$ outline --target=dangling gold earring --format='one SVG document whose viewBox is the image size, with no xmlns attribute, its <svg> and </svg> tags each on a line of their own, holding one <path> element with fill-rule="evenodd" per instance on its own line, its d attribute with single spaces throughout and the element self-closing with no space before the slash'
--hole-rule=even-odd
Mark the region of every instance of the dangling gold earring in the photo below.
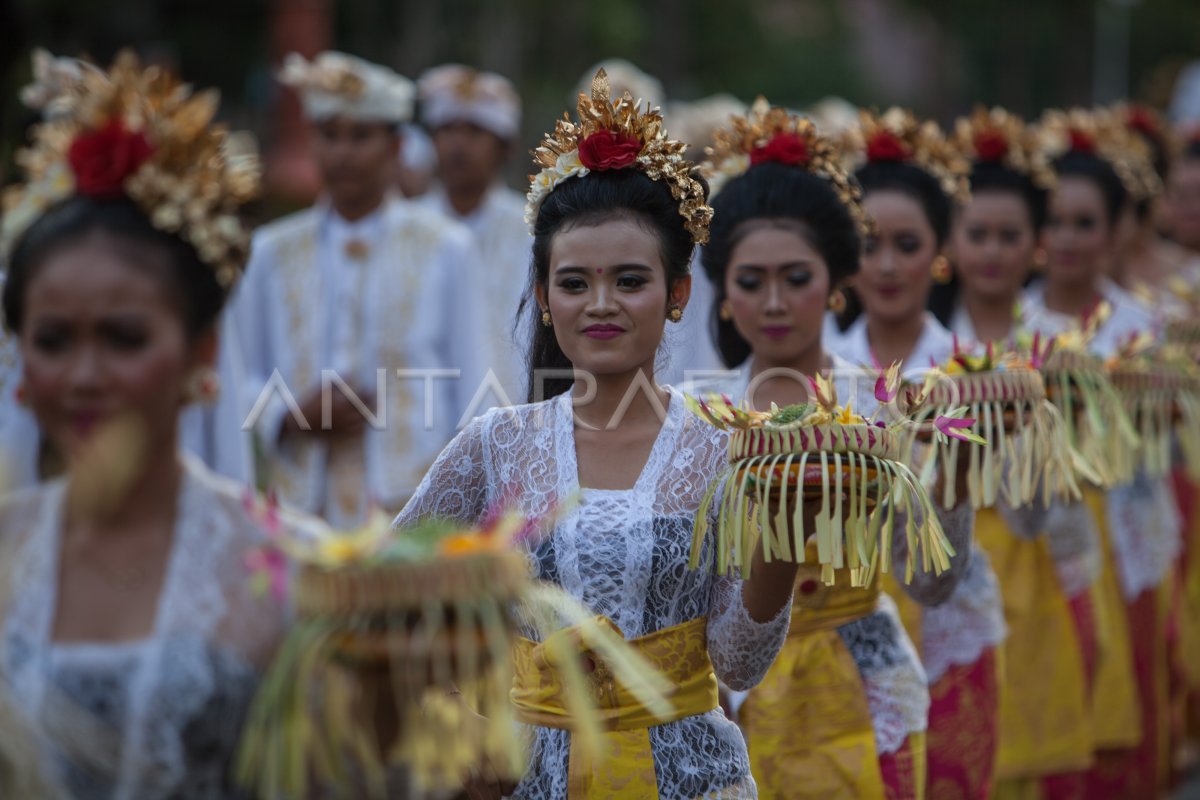
<svg viewBox="0 0 1200 800">
<path fill-rule="evenodd" d="M 553 324 L 551 314 L 548 310 L 543 310 L 541 317 L 541 322 L 543 326 L 548 327 L 552 327 Z"/>
<path fill-rule="evenodd" d="M 210 405 L 215 402 L 220 393 L 220 382 L 216 371 L 210 367 L 203 367 L 195 370 L 189 377 L 185 392 L 188 402 L 198 402 L 204 405 Z"/>
<path fill-rule="evenodd" d="M 828 310 L 832 312 L 836 315 L 840 315 L 845 311 L 847 302 L 845 294 L 841 288 L 834 288 L 830 294 L 827 303 Z"/>
<path fill-rule="evenodd" d="M 673 304 L 668 308 L 667 319 L 674 323 L 679 323 L 683 317 L 683 311 L 679 304 Z"/>
<path fill-rule="evenodd" d="M 732 312 L 726 301 L 719 306 L 718 315 L 721 320 L 727 322 L 732 320 L 733 316 Z"/>
<path fill-rule="evenodd" d="M 953 270 L 948 259 L 943 255 L 939 255 L 933 261 L 931 265 L 931 273 L 935 282 L 941 284 L 949 284 L 953 276 Z"/>
<path fill-rule="evenodd" d="M 1034 270 L 1037 271 L 1043 271 L 1048 262 L 1048 255 L 1045 249 L 1041 247 L 1037 247 L 1034 252 L 1032 261 Z"/>
</svg>

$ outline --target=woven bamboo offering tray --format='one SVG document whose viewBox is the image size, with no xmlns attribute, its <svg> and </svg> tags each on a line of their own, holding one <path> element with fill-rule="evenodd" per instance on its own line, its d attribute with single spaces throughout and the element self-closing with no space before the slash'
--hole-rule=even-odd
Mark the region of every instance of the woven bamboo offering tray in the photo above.
<svg viewBox="0 0 1200 800">
<path fill-rule="evenodd" d="M 438 664 L 448 663 L 452 673 L 456 671 L 459 650 L 465 650 L 478 660 L 488 658 L 486 619 L 482 616 L 461 611 L 487 603 L 499 613 L 507 603 L 516 599 L 528 579 L 528 567 L 522 555 L 509 551 L 495 551 L 424 563 L 385 563 L 374 567 L 332 570 L 308 564 L 301 568 L 297 579 L 296 606 L 301 617 L 344 621 L 344 629 L 336 633 L 338 657 L 347 664 L 365 668 L 393 668 L 403 661 L 405 672 L 411 676 L 424 675 L 427 682 L 435 682 Z"/>
<path fill-rule="evenodd" d="M 947 568 L 953 551 L 943 534 L 924 488 L 903 462 L 904 450 L 896 429 L 864 418 L 838 406 L 832 384 L 820 377 L 812 386 L 813 403 L 760 413 L 737 407 L 728 398 L 688 399 L 693 411 L 707 422 L 730 432 L 728 469 L 710 488 L 698 513 L 692 563 L 698 566 L 708 528 L 708 509 L 717 502 L 715 569 L 721 574 L 736 570 L 746 575 L 760 542 L 765 560 L 803 561 L 807 540 L 814 537 L 823 580 L 833 583 L 836 569 L 847 568 L 854 585 L 866 585 L 877 569 L 890 570 L 891 542 L 898 512 L 903 512 L 903 534 L 913 541 L 905 576 L 910 580 L 919 556 L 925 570 L 938 573 Z"/>
<path fill-rule="evenodd" d="M 965 466 L 969 499 L 975 509 L 991 507 L 1001 500 L 1018 507 L 1038 499 L 1047 504 L 1054 497 L 1077 498 L 1079 493 L 1060 415 L 1047 399 L 1043 378 L 1033 362 L 1011 351 L 997 356 L 992 345 L 978 356 L 962 352 L 956 343 L 951 359 L 927 373 L 924 384 L 910 396 L 917 422 L 912 441 L 926 444 L 922 473 L 929 477 L 941 470 L 943 493 L 941 503 L 949 508 L 957 502 L 956 473 Z M 938 416 L 965 416 L 974 420 L 973 436 L 963 438 L 975 445 L 964 451 L 962 438 L 937 437 L 937 426 L 931 422 Z"/>
<path fill-rule="evenodd" d="M 517 515 L 496 513 L 477 529 L 464 530 L 455 523 L 424 521 L 404 530 L 393 530 L 388 519 L 374 519 L 361 530 L 338 533 L 317 526 L 299 536 L 272 535 L 270 549 L 295 567 L 292 588 L 298 617 L 261 685 L 245 727 L 237 768 L 238 780 L 261 798 L 291 797 L 324 796 L 387 797 L 390 778 L 401 766 L 422 789 L 460 789 L 463 774 L 487 761 L 504 778 L 519 778 L 528 763 L 521 739 L 515 736 L 510 694 L 515 680 L 511 652 L 520 631 L 540 643 L 568 628 L 652 714 L 664 719 L 671 711 L 670 684 L 614 630 L 557 587 L 530 579 L 524 542 L 549 520 L 530 521 Z M 556 662 L 572 711 L 572 727 L 598 743 L 604 725 L 580 658 Z M 274 557 L 258 563 L 280 565 Z"/>
<path fill-rule="evenodd" d="M 1130 351 L 1120 354 L 1109 362 L 1109 377 L 1138 435 L 1137 463 L 1151 477 L 1166 477 L 1173 467 L 1173 442 L 1178 440 L 1189 475 L 1200 477 L 1200 378 L 1195 365 L 1177 345 L 1151 349 L 1134 343 L 1128 346 Z"/>
</svg>

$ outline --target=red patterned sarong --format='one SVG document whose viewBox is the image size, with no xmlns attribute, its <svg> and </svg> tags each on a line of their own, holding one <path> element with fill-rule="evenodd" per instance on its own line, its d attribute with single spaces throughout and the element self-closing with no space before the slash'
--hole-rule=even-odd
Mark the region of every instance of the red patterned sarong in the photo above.
<svg viewBox="0 0 1200 800">
<path fill-rule="evenodd" d="M 971 665 L 951 667 L 931 688 L 931 702 L 928 735 L 928 797 L 932 800 L 986 800 L 992 792 L 998 743 L 999 721 L 999 680 L 997 655 L 994 649 L 988 649 Z"/>
</svg>

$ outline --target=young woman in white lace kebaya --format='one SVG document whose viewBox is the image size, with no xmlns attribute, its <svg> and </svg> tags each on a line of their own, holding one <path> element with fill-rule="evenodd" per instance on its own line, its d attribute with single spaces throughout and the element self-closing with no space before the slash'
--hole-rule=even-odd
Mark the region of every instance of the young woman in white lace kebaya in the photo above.
<svg viewBox="0 0 1200 800">
<path fill-rule="evenodd" d="M 22 197 L 36 206 L 55 185 L 67 189 L 53 206 L 24 218 L 32 224 L 14 239 L 3 296 L 4 321 L 19 338 L 24 381 L 21 393 L 53 446 L 65 456 L 67 478 L 8 497 L 0 508 L 0 676 L 35 744 L 55 798 L 142 800 L 185 798 L 215 800 L 235 795 L 229 768 L 260 675 L 273 656 L 287 622 L 281 604 L 253 594 L 243 560 L 263 539 L 238 487 L 178 454 L 178 417 L 188 402 L 212 395 L 208 377 L 216 354 L 218 317 L 244 254 L 241 226 L 229 215 L 257 179 L 257 168 L 224 159 L 223 135 L 207 129 L 203 105 L 186 107 L 187 126 L 171 116 L 190 93 L 156 70 L 145 72 L 128 56 L 108 74 L 92 74 L 72 97 L 79 107 L 38 132 Z M 165 183 L 190 206 L 179 227 L 171 223 L 172 201 L 155 193 Z M 59 181 L 47 187 L 39 165 L 58 171 Z"/>
<path fill-rule="evenodd" d="M 676 686 L 672 719 L 649 719 L 636 708 L 610 706 L 599 691 L 600 704 L 611 722 L 605 759 L 590 763 L 572 742 L 569 713 L 554 704 L 526 702 L 538 687 L 553 686 L 558 679 L 532 640 L 517 648 L 514 701 L 517 718 L 529 724 L 529 767 L 516 786 L 504 786 L 485 765 L 468 782 L 470 797 L 564 798 L 569 797 L 756 798 L 742 734 L 718 707 L 717 678 L 735 688 L 750 688 L 763 677 L 786 637 L 795 565 L 755 561 L 749 580 L 713 575 L 710 546 L 701 555 L 700 569 L 688 569 L 695 516 L 705 492 L 727 463 L 727 435 L 689 414 L 678 391 L 655 383 L 653 364 L 668 320 L 678 320 L 687 305 L 693 244 L 706 236 L 710 211 L 704 203 L 704 190 L 677 154 L 683 148 L 660 133 L 657 114 L 638 111 L 629 97 L 611 103 L 601 74 L 590 98 L 580 97 L 581 128 L 559 128 L 538 152 L 544 170 L 530 192 L 534 237 L 529 324 L 533 326 L 530 405 L 494 410 L 472 422 L 443 452 L 396 521 L 401 525 L 435 515 L 473 524 L 499 505 L 538 517 L 567 502 L 548 534 L 527 544 L 535 576 L 561 587 L 595 614 L 605 618 Z M 605 685 L 606 666 L 580 652 L 598 688 Z"/>
</svg>

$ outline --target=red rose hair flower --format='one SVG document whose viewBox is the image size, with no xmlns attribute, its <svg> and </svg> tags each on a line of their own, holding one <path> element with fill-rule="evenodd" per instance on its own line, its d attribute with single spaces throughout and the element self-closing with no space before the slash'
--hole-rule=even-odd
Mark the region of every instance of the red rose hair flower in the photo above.
<svg viewBox="0 0 1200 800">
<path fill-rule="evenodd" d="M 807 164 L 811 157 L 806 143 L 800 134 L 793 132 L 779 132 L 764 145 L 756 148 L 749 153 L 751 166 L 766 162 L 772 162 L 795 166 L 803 166 Z"/>
<path fill-rule="evenodd" d="M 1134 106 L 1129 108 L 1126 118 L 1126 124 L 1132 130 L 1152 138 L 1156 138 L 1162 135 L 1160 124 L 1152 112 L 1142 106 Z"/>
<path fill-rule="evenodd" d="M 983 130 L 975 137 L 974 146 L 978 160 L 985 162 L 1000 162 L 1008 155 L 1010 147 L 1008 140 L 1002 132 L 995 130 Z"/>
<path fill-rule="evenodd" d="M 108 198 L 120 196 L 126 179 L 137 171 L 154 154 L 154 148 L 143 133 L 129 131 L 119 119 L 113 119 L 101 129 L 78 134 L 72 142 L 67 154 L 69 164 L 75 177 L 76 189 L 80 194 L 93 197 Z"/>
<path fill-rule="evenodd" d="M 883 130 L 874 134 L 867 143 L 866 150 L 866 155 L 869 162 L 901 162 L 910 158 L 912 154 L 908 146 L 898 137 L 889 131 Z"/>
<path fill-rule="evenodd" d="M 1069 132 L 1069 151 L 1087 154 L 1095 154 L 1097 148 L 1097 144 L 1094 138 L 1086 133 L 1073 127 Z"/>
<path fill-rule="evenodd" d="M 578 149 L 580 162 L 590 170 L 602 171 L 627 168 L 634 164 L 642 148 L 641 142 L 636 138 L 607 130 L 600 130 L 581 140 Z"/>
</svg>

